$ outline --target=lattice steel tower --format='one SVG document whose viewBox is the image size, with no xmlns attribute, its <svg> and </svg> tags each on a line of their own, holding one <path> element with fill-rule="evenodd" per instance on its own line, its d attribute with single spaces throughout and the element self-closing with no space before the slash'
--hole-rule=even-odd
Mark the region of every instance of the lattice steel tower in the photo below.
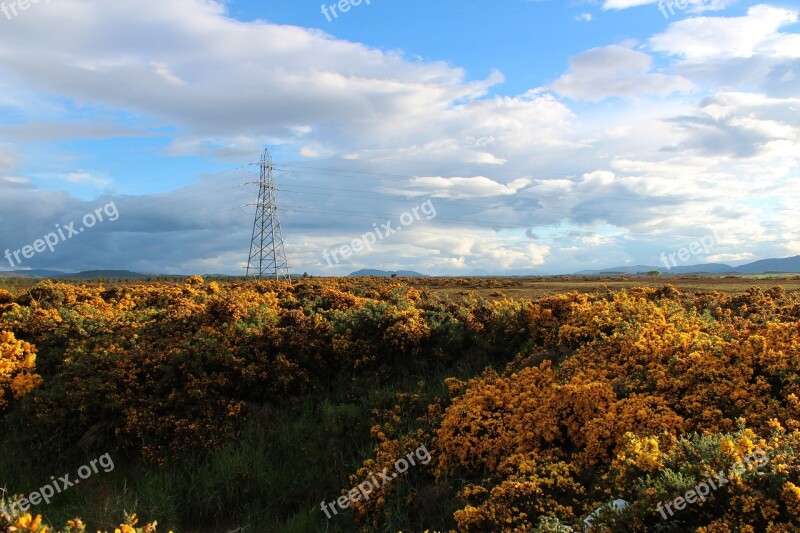
<svg viewBox="0 0 800 533">
<path fill-rule="evenodd" d="M 258 279 L 273 278 L 279 281 L 284 280 L 291 282 L 279 218 L 274 179 L 272 159 L 268 149 L 265 149 L 260 162 L 260 187 L 254 223 L 246 277 Z"/>
</svg>

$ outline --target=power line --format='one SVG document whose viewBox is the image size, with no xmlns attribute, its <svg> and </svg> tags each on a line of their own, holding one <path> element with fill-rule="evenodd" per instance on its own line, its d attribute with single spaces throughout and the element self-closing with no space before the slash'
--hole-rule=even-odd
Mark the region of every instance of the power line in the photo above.
<svg viewBox="0 0 800 533">
<path fill-rule="evenodd" d="M 444 165 L 453 168 L 453 164 L 448 161 L 437 162 L 414 159 L 366 157 L 360 155 L 353 161 L 365 161 L 369 162 L 380 161 L 389 161 L 413 164 L 424 164 L 440 166 Z M 544 175 L 561 176 L 566 176 L 580 174 L 587 170 L 558 172 L 546 171 L 533 171 L 530 169 L 517 169 L 500 165 L 492 165 L 492 172 L 501 171 L 506 171 L 510 173 L 528 173 Z M 486 169 L 490 167 L 485 163 L 467 163 L 462 161 L 458 163 L 462 168 L 469 167 Z M 337 160 L 336 154 L 332 154 L 328 156 L 320 158 L 322 160 Z M 273 150 L 288 152 L 296 152 L 296 150 L 278 149 Z M 286 166 L 287 162 L 280 165 Z"/>
<path fill-rule="evenodd" d="M 653 220 L 657 216 L 650 216 L 634 215 L 627 211 L 620 211 L 602 208 L 591 209 L 593 208 L 573 207 L 568 206 L 561 208 L 553 208 L 543 211 L 543 214 L 552 214 L 566 218 L 575 213 L 584 213 L 590 216 L 594 214 L 599 215 L 616 214 L 629 219 L 645 221 Z M 298 191 L 279 189 L 279 191 L 289 194 L 312 195 L 318 196 L 356 198 L 372 200 L 380 200 L 390 202 L 407 202 L 407 199 L 385 197 L 312 192 L 308 191 Z M 492 205 L 480 203 L 475 203 L 463 202 L 456 200 L 442 199 L 450 204 L 457 204 L 463 206 L 471 206 L 483 209 L 498 209 L 503 208 L 512 213 L 518 214 L 518 211 L 514 210 L 515 206 L 501 205 L 497 205 L 500 201 L 496 202 Z M 670 207 L 666 205 L 655 205 L 653 206 L 638 206 L 641 207 L 647 207 L 655 209 Z M 443 200 L 437 198 L 436 201 Z"/>
<path fill-rule="evenodd" d="M 434 176 L 421 176 L 417 174 L 400 174 L 384 173 L 364 171 L 354 171 L 350 170 L 319 167 L 309 167 L 298 165 L 288 165 L 284 164 L 283 167 L 291 167 L 301 169 L 309 169 L 316 170 L 315 175 L 335 177 L 340 178 L 365 179 L 380 182 L 389 182 L 398 185 L 408 185 L 415 186 L 412 184 L 402 184 L 394 179 L 378 178 L 372 176 L 388 176 L 398 178 L 408 178 L 415 179 Z M 620 194 L 596 193 L 584 193 L 593 197 L 617 199 L 621 198 L 628 199 L 631 197 Z M 295 171 L 290 168 L 275 167 L 293 175 Z M 568 191 L 564 194 L 575 195 L 581 194 L 581 191 Z M 569 175 L 558 175 L 563 179 L 568 179 Z M 681 198 L 676 198 L 674 203 L 681 203 Z M 366 176 L 351 175 L 354 174 L 366 174 Z M 525 191 L 528 187 L 520 189 Z M 444 177 L 442 179 L 452 179 Z"/>
</svg>

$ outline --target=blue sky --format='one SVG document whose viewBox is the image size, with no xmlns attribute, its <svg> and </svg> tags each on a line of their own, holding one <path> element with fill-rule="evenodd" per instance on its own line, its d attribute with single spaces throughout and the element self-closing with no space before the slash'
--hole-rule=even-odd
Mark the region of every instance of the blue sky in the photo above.
<svg viewBox="0 0 800 533">
<path fill-rule="evenodd" d="M 800 254 L 800 232 L 792 215 L 800 192 L 797 165 L 800 154 L 800 42 L 797 2 L 760 3 L 729 0 L 694 0 L 684 9 L 649 0 L 555 1 L 409 1 L 371 0 L 327 20 L 319 2 L 175 0 L 171 2 L 53 0 L 0 14 L 0 249 L 14 251 L 112 201 L 119 208 L 120 218 L 97 225 L 47 251 L 0 264 L 0 269 L 50 268 L 68 270 L 117 268 L 164 273 L 242 273 L 249 246 L 257 167 L 250 165 L 267 145 L 273 152 L 289 262 L 294 272 L 338 276 L 360 268 L 407 269 L 443 275 L 560 273 L 622 265 L 660 265 L 662 257 L 715 234 L 713 248 L 693 253 L 683 264 L 747 261 Z M 352 244 L 378 224 L 393 221 L 427 201 L 436 206 L 436 217 L 420 219 L 363 251 L 331 265 L 322 253 Z"/>
</svg>

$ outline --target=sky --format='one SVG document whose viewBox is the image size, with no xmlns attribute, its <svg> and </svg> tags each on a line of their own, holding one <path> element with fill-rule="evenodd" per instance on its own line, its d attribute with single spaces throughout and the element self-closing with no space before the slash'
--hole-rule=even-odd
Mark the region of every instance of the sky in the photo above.
<svg viewBox="0 0 800 533">
<path fill-rule="evenodd" d="M 601 0 L 373 0 L 313 1 L 113 0 L 7 0 L 0 4 L 0 254 L 0 270 L 51 269 L 67 271 L 118 269 L 167 274 L 244 274 L 251 242 L 261 152 L 270 149 L 286 253 L 292 273 L 331 276 L 369 268 L 451 276 L 553 274 L 628 265 L 741 264 L 759 259 L 800 255 L 796 205 L 800 195 L 800 2 Z"/>
</svg>

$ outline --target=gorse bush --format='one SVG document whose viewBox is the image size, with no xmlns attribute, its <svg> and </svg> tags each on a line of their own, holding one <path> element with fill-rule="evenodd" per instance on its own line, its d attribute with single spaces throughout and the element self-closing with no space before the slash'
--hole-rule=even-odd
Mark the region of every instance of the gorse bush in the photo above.
<svg viewBox="0 0 800 533">
<path fill-rule="evenodd" d="M 78 518 L 67 521 L 63 528 L 54 528 L 43 523 L 42 516 L 33 517 L 29 512 L 18 516 L 11 517 L 10 521 L 4 516 L 0 516 L 0 526 L 6 530 L 15 533 L 87 533 L 86 525 Z M 124 522 L 113 529 L 113 533 L 157 533 L 157 522 L 153 522 L 142 526 L 138 526 L 139 519 L 133 514 L 126 517 Z M 5 503 L 1 498 L 0 505 Z"/>
<path fill-rule="evenodd" d="M 439 413 L 436 430 L 426 435 L 438 464 L 431 483 L 462 486 L 459 496 L 466 504 L 454 514 L 459 531 L 530 531 L 544 515 L 579 527 L 579 518 L 618 496 L 636 503 L 615 518 L 597 518 L 592 525 L 599 530 L 606 519 L 609 530 L 662 531 L 706 530 L 795 531 L 800 525 L 793 502 L 800 477 L 798 469 L 800 359 L 798 355 L 800 324 L 792 313 L 797 301 L 776 290 L 772 296 L 753 291 L 747 296 L 756 301 L 757 315 L 741 298 L 729 299 L 714 309 L 711 322 L 699 316 L 704 311 L 671 290 L 668 297 L 646 290 L 589 298 L 573 298 L 571 313 L 560 324 L 555 350 L 569 350 L 570 355 L 556 365 L 550 355 L 523 354 L 501 374 L 492 370 L 466 383 L 456 384 L 451 404 Z M 659 500 L 677 497 L 675 479 L 696 479 L 731 466 L 720 460 L 720 445 L 733 440 L 751 451 L 755 443 L 770 454 L 771 462 L 759 475 L 738 479 L 714 496 L 714 504 L 691 507 L 665 523 L 655 510 Z M 697 453 L 688 453 L 685 435 L 705 435 L 691 441 Z M 729 434 L 745 424 L 742 436 Z"/>
<path fill-rule="evenodd" d="M 317 487 L 297 485 L 283 491 L 283 504 L 270 510 L 288 529 L 316 531 L 324 517 L 306 510 L 334 490 L 343 492 L 423 445 L 431 452 L 432 463 L 417 466 L 329 523 L 336 531 L 390 529 L 482 531 L 577 531 L 590 512 L 618 498 L 629 502 L 627 509 L 593 514 L 592 528 L 616 531 L 794 531 L 800 528 L 800 458 L 800 299 L 778 288 L 732 296 L 720 293 L 685 295 L 673 287 L 489 301 L 472 296 L 459 303 L 388 280 L 304 280 L 293 285 L 273 283 L 216 284 L 192 276 L 184 284 L 86 288 L 45 282 L 22 294 L 0 293 L 0 404 L 5 448 L 46 454 L 64 460 L 91 452 L 113 452 L 129 472 L 165 483 L 193 464 L 253 488 L 243 498 L 258 502 L 262 491 L 281 494 L 278 480 L 240 466 L 223 469 L 227 456 L 263 464 L 247 453 L 307 462 L 324 473 Z M 767 466 L 736 477 L 707 498 L 664 520 L 656 508 L 714 472 L 730 470 L 738 456 L 758 448 L 769 454 Z M 220 493 L 212 513 L 194 513 L 218 529 L 237 523 L 237 513 Z M 175 488 L 161 510 L 202 508 L 199 492 Z M 302 443 L 296 458 L 279 436 Z M 192 522 L 177 510 L 168 517 L 178 525 Z M 104 484 L 104 499 L 127 488 Z M 209 478 L 204 498 L 211 499 L 216 481 Z M 253 442 L 251 452 L 235 444 Z"/>
<path fill-rule="evenodd" d="M 0 414 L 4 412 L 12 401 L 28 394 L 36 388 L 41 382 L 40 376 L 34 372 L 36 356 L 34 349 L 29 343 L 17 340 L 12 332 L 0 331 Z"/>
</svg>

